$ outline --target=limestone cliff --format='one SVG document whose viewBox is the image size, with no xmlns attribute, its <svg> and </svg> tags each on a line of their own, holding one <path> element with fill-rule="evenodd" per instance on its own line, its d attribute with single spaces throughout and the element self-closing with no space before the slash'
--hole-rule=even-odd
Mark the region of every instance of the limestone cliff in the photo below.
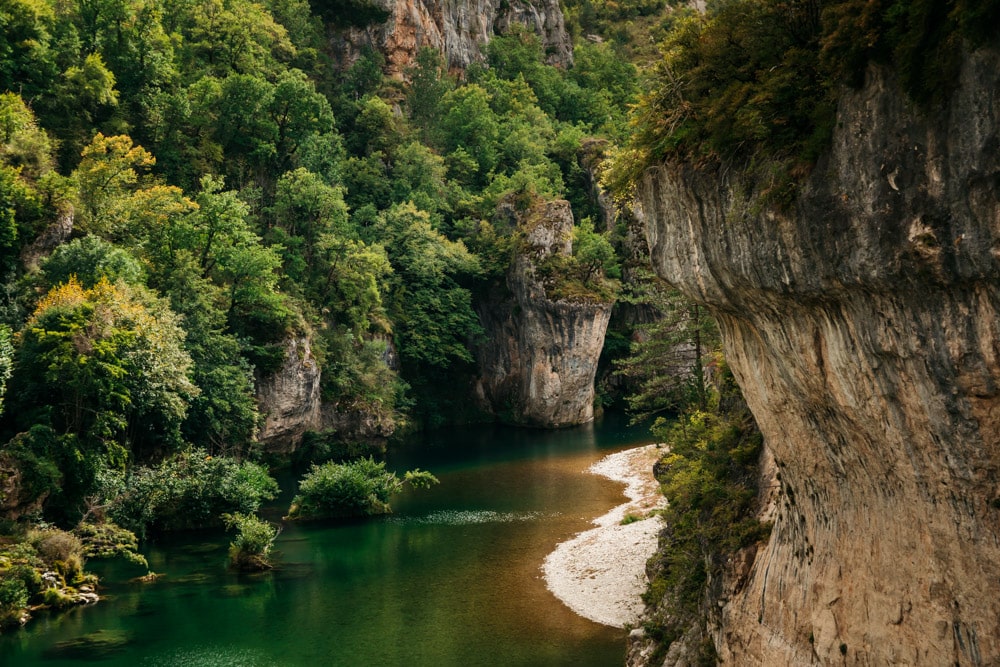
<svg viewBox="0 0 1000 667">
<path fill-rule="evenodd" d="M 374 4 L 389 15 L 386 21 L 337 31 L 333 45 L 345 63 L 352 63 L 365 46 L 371 47 L 385 55 L 388 74 L 399 78 L 411 64 L 420 48 L 427 46 L 441 51 L 449 68 L 463 70 L 472 63 L 482 60 L 481 48 L 496 34 L 504 34 L 513 25 L 523 25 L 539 35 L 549 64 L 568 66 L 572 63 L 572 45 L 558 0 L 374 0 Z"/>
<path fill-rule="evenodd" d="M 726 582 L 715 642 L 724 663 L 779 665 L 828 664 L 1000 664 L 1000 287 L 1000 53 L 983 50 L 967 57 L 948 107 L 930 114 L 915 111 L 888 72 L 872 68 L 863 89 L 843 94 L 832 148 L 814 169 L 789 214 L 761 210 L 751 184 L 737 170 L 699 171 L 681 166 L 648 170 L 638 190 L 656 270 L 718 316 L 728 358 L 776 462 L 773 534 L 742 574 Z"/>
<path fill-rule="evenodd" d="M 544 427 L 562 427 L 586 423 L 593 419 L 594 379 L 611 311 L 611 303 L 593 299 L 552 299 L 547 293 L 546 286 L 537 271 L 539 263 L 553 254 L 569 255 L 572 251 L 571 240 L 573 218 L 568 201 L 559 200 L 535 205 L 518 220 L 525 236 L 506 276 L 506 289 L 500 286 L 486 299 L 481 300 L 478 308 L 487 339 L 476 352 L 481 379 L 477 388 L 480 398 L 492 412 L 513 423 Z"/>
<path fill-rule="evenodd" d="M 293 451 L 306 431 L 319 430 L 321 422 L 320 368 L 312 353 L 308 336 L 291 336 L 286 342 L 285 358 L 281 368 L 258 381 L 257 395 L 258 407 L 265 419 L 257 438 L 268 452 L 286 454 Z"/>
<path fill-rule="evenodd" d="M 342 442 L 382 443 L 393 434 L 396 427 L 396 414 L 390 409 L 357 401 L 332 401 L 323 399 L 321 389 L 322 370 L 312 351 L 312 342 L 307 334 L 294 334 L 285 341 L 285 358 L 281 367 L 273 373 L 257 380 L 257 404 L 264 420 L 257 439 L 269 454 L 289 455 L 297 450 L 307 432 L 321 433 Z M 387 340 L 383 361 L 390 369 L 399 370 L 394 346 Z"/>
</svg>

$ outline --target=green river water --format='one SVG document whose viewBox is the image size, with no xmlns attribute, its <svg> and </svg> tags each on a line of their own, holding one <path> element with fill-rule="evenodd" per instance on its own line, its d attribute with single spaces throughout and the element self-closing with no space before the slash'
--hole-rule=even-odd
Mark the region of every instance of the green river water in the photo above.
<svg viewBox="0 0 1000 667">
<path fill-rule="evenodd" d="M 92 563 L 102 582 L 104 599 L 95 606 L 40 616 L 23 629 L 0 637 L 0 665 L 53 667 L 90 665 L 214 667 L 335 665 L 340 666 L 606 666 L 623 664 L 624 631 L 593 623 L 574 614 L 547 591 L 539 569 L 545 556 L 560 542 L 589 527 L 589 521 L 623 501 L 621 485 L 582 471 L 608 453 L 650 441 L 645 429 L 630 428 L 612 414 L 596 425 L 552 432 L 482 427 L 435 433 L 391 451 L 388 466 L 398 471 L 418 466 L 436 473 L 442 483 L 432 489 L 396 497 L 392 516 L 351 524 L 285 525 L 277 541 L 279 568 L 260 575 L 240 575 L 226 570 L 227 534 L 216 532 L 173 537 L 144 549 L 153 570 L 166 576 L 148 585 L 128 581 L 145 571 L 123 562 Z M 277 521 L 289 502 L 293 477 L 282 481 L 287 493 L 264 514 Z"/>
</svg>

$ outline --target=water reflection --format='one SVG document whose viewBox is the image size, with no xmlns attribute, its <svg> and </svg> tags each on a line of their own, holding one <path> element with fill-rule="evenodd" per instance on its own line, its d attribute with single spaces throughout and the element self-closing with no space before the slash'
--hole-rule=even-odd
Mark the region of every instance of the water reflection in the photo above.
<svg viewBox="0 0 1000 667">
<path fill-rule="evenodd" d="M 40 619 L 23 630 L 0 638 L 0 664 L 59 667 L 97 659 L 103 665 L 313 665 L 439 667 L 454 665 L 578 665 L 583 667 L 621 664 L 624 634 L 578 617 L 546 591 L 539 568 L 555 544 L 590 526 L 588 521 L 621 502 L 621 485 L 581 472 L 608 451 L 647 441 L 644 431 L 626 429 L 620 421 L 551 433 L 499 428 L 455 429 L 403 446 L 391 455 L 390 466 L 397 470 L 420 466 L 437 474 L 442 484 L 421 492 L 404 494 L 394 502 L 395 515 L 351 524 L 324 523 L 287 525 L 276 542 L 278 568 L 256 576 L 240 576 L 225 568 L 227 536 L 222 532 L 178 537 L 154 545 L 146 551 L 154 570 L 166 576 L 152 583 L 127 583 L 141 572 L 124 562 L 105 565 L 100 573 L 108 598 L 94 607 Z"/>
</svg>

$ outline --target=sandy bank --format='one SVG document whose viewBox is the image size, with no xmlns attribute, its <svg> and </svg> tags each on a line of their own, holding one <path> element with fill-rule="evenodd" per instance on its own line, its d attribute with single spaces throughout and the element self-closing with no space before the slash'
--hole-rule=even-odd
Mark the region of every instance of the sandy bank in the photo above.
<svg viewBox="0 0 1000 667">
<path fill-rule="evenodd" d="M 621 520 L 628 514 L 644 517 L 649 511 L 663 506 L 664 501 L 652 472 L 653 463 L 664 453 L 661 448 L 651 445 L 609 455 L 590 467 L 588 471 L 626 484 L 625 494 L 630 500 L 593 521 L 596 526 L 559 545 L 546 559 L 542 567 L 547 587 L 561 600 L 577 613 L 596 622 L 617 627 L 636 621 L 644 608 L 639 595 L 646 589 L 645 563 L 655 550 L 662 521 L 658 516 L 622 525 Z"/>
</svg>

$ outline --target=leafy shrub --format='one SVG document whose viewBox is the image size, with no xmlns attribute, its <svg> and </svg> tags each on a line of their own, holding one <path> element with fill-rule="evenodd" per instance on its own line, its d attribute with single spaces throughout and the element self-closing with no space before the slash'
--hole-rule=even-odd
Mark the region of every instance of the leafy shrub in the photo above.
<svg viewBox="0 0 1000 667">
<path fill-rule="evenodd" d="M 661 651 L 695 625 L 703 630 L 706 619 L 700 611 L 709 580 L 719 580 L 728 557 L 738 550 L 769 537 L 770 526 L 756 519 L 757 477 L 762 438 L 751 415 L 743 402 L 731 374 L 724 367 L 720 369 L 720 385 L 708 410 L 693 410 L 673 421 L 658 418 L 653 430 L 671 448 L 655 468 L 668 504 L 662 512 L 666 525 L 658 553 L 650 563 L 655 573 L 643 599 L 653 610 L 646 622 L 647 629 L 662 640 Z M 702 648 L 707 651 L 712 647 L 709 641 Z"/>
<path fill-rule="evenodd" d="M 395 473 L 386 471 L 384 462 L 377 462 L 369 457 L 341 464 L 331 462 L 314 466 L 301 480 L 298 493 L 293 499 L 288 518 L 293 519 L 332 518 L 342 518 L 391 513 L 389 502 L 391 496 L 401 491 L 405 482 L 416 488 L 425 488 L 439 482 L 431 473 L 418 470 L 408 471 L 401 481 Z"/>
<path fill-rule="evenodd" d="M 271 567 L 269 556 L 275 539 L 279 533 L 279 529 L 267 522 L 251 514 L 235 513 L 237 514 L 223 514 L 222 518 L 229 529 L 236 529 L 237 537 L 230 545 L 229 549 L 230 563 L 234 568 L 245 571 L 254 571 L 267 569 Z"/>
<path fill-rule="evenodd" d="M 153 467 L 141 467 L 134 469 L 126 480 L 120 493 L 112 499 L 109 515 L 120 525 L 140 535 L 145 535 L 148 530 L 163 531 L 199 528 L 220 525 L 222 513 L 254 513 L 262 501 L 272 499 L 278 493 L 278 485 L 263 467 L 255 463 L 208 455 L 204 450 L 192 448 Z"/>
<path fill-rule="evenodd" d="M 111 558 L 120 556 L 136 564 L 148 567 L 148 562 L 144 556 L 138 552 L 138 538 L 134 533 L 111 522 L 95 523 L 82 522 L 72 531 L 83 543 L 84 553 L 88 558 Z"/>
<path fill-rule="evenodd" d="M 85 561 L 84 548 L 80 539 L 71 533 L 56 528 L 30 529 L 27 534 L 27 540 L 47 567 L 56 570 L 63 578 L 67 582 L 72 584 L 81 581 L 84 575 L 83 568 Z"/>
<path fill-rule="evenodd" d="M 0 572 L 0 629 L 18 624 L 23 612 L 29 601 L 28 591 L 23 581 L 9 571 Z"/>
</svg>

